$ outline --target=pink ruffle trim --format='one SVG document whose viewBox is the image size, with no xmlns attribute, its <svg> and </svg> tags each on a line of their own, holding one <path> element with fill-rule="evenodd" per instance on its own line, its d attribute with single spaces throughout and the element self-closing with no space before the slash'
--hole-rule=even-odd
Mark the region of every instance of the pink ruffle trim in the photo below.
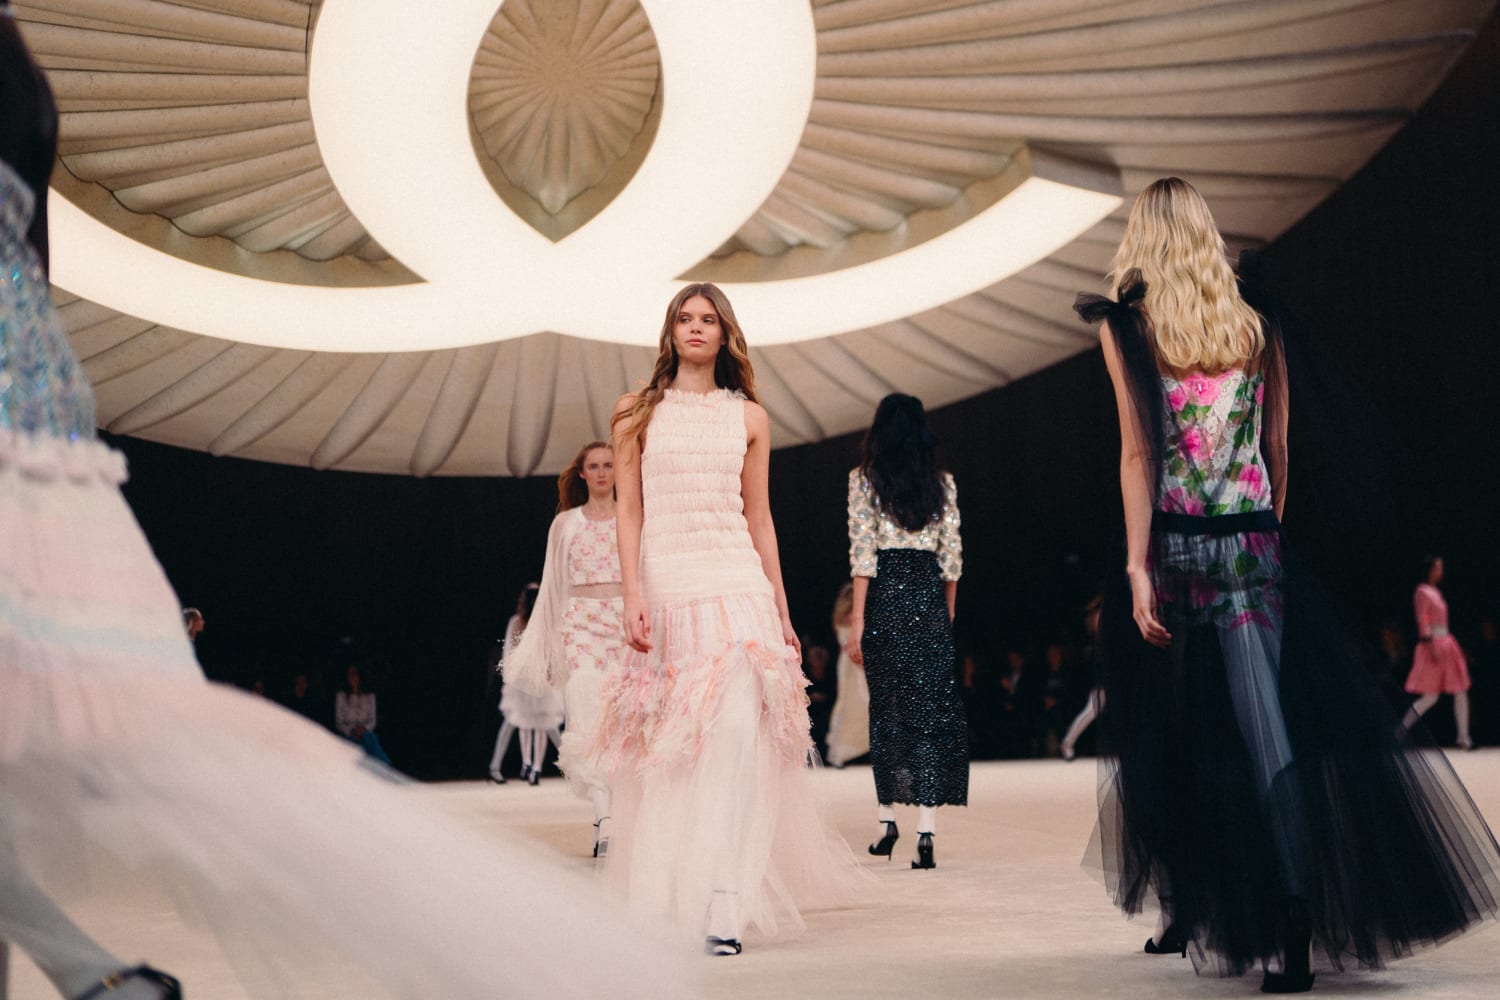
<svg viewBox="0 0 1500 1000">
<path fill-rule="evenodd" d="M 0 471 L 9 466 L 31 478 L 47 481 L 65 479 L 81 482 L 96 480 L 112 485 L 119 485 L 128 478 L 124 456 L 96 440 L 75 441 L 43 434 L 31 434 L 0 428 Z"/>
<path fill-rule="evenodd" d="M 724 691 L 742 671 L 753 671 L 758 681 L 765 734 L 784 759 L 793 764 L 805 762 L 812 749 L 805 679 L 791 651 L 771 650 L 756 640 L 726 645 L 711 656 L 701 655 L 655 665 L 631 658 L 624 669 L 608 674 L 601 692 L 602 716 L 600 731 L 588 755 L 591 764 L 609 776 L 629 767 L 642 772 L 674 765 L 697 756 L 717 714 Z"/>
</svg>

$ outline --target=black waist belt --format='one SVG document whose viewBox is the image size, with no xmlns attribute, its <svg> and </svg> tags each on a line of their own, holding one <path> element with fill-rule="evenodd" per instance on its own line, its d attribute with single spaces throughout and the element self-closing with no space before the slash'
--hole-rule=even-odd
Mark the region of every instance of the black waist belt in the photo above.
<svg viewBox="0 0 1500 1000">
<path fill-rule="evenodd" d="M 1161 511 L 1154 511 L 1151 530 L 1183 535 L 1215 535 L 1219 536 L 1251 532 L 1266 532 L 1279 530 L 1279 522 L 1273 509 L 1248 512 L 1211 516 L 1203 516 Z"/>
</svg>

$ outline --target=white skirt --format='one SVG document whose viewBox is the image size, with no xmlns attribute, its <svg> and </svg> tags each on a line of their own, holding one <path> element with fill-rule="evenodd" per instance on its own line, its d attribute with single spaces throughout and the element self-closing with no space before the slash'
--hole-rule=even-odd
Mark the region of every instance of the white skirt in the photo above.
<svg viewBox="0 0 1500 1000">
<path fill-rule="evenodd" d="M 0 811 L 24 869 L 55 896 L 88 891 L 91 879 L 118 865 L 150 872 L 183 896 L 185 919 L 214 929 L 252 995 L 280 1000 L 318 995 L 312 984 L 336 968 L 380 997 L 569 997 L 689 995 L 686 976 L 660 943 L 601 898 L 596 888 L 517 839 L 480 838 L 438 814 L 417 787 L 367 760 L 359 749 L 272 703 L 204 680 L 184 634 L 177 600 L 117 488 L 125 473 L 120 457 L 94 442 L 72 443 L 0 432 Z M 507 928 L 567 927 L 567 934 L 537 936 Z M 589 962 L 576 962 L 579 941 L 587 942 Z"/>
<path fill-rule="evenodd" d="M 613 831 L 605 875 L 639 913 L 670 916 L 687 934 L 703 935 L 710 901 L 719 893 L 732 893 L 741 925 L 769 935 L 803 927 L 801 909 L 847 903 L 861 879 L 848 847 L 822 818 L 811 793 L 811 745 L 805 680 L 794 652 L 784 643 L 779 618 L 768 593 L 730 595 L 654 608 L 651 612 L 651 653 L 629 652 L 620 670 L 607 678 L 602 693 L 602 724 L 591 754 L 595 765 L 611 778 Z"/>
<path fill-rule="evenodd" d="M 564 691 L 567 723 L 559 749 L 558 764 L 574 794 L 587 798 L 592 790 L 607 788 L 607 776 L 589 760 L 587 751 L 597 736 L 600 724 L 602 686 L 607 675 L 618 669 L 625 651 L 622 598 L 598 598 L 572 597 L 569 601 L 562 623 L 563 645 L 568 659 L 569 675 Z"/>
</svg>

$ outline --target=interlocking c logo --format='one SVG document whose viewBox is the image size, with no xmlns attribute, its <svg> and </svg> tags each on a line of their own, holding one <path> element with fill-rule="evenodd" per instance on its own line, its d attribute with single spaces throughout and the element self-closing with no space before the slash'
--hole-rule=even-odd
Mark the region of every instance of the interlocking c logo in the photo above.
<svg viewBox="0 0 1500 1000">
<path fill-rule="evenodd" d="M 554 244 L 517 218 L 493 192 L 473 156 L 467 114 L 468 77 L 474 53 L 497 8 L 496 0 L 444 0 L 413 16 L 410 0 L 325 0 L 310 55 L 310 105 L 323 159 L 343 199 L 376 240 L 424 281 L 394 287 L 334 288 L 280 284 L 217 271 L 167 255 L 114 232 L 62 198 L 53 199 L 54 279 L 71 292 L 132 315 L 198 333 L 271 347 L 340 351 L 430 350 L 490 342 L 545 331 L 630 343 L 654 343 L 662 307 L 690 268 L 716 250 L 773 192 L 797 148 L 812 99 L 816 65 L 816 32 L 807 0 L 642 0 L 662 55 L 663 109 L 653 147 L 622 195 L 580 229 Z M 808 339 L 889 321 L 984 288 L 1055 250 L 1104 217 L 1120 202 L 1117 195 L 1032 176 L 1027 198 L 1008 197 L 944 235 L 878 261 L 807 278 L 725 285 L 758 345 Z M 1045 220 L 1050 237 L 1040 244 L 1016 239 Z M 395 65 L 409 83 L 392 87 Z"/>
</svg>

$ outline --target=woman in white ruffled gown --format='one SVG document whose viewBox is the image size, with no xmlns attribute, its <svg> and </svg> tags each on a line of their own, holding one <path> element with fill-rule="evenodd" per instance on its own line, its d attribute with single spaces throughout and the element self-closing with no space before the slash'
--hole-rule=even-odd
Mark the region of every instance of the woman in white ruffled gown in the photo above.
<svg viewBox="0 0 1500 1000">
<path fill-rule="evenodd" d="M 535 608 L 540 603 L 542 590 L 539 584 L 531 583 L 526 586 L 518 597 L 516 612 L 508 620 L 502 642 L 501 661 L 497 666 L 506 680 L 499 703 L 502 721 L 494 746 L 489 771 L 491 780 L 502 785 L 505 781 L 501 767 L 512 737 L 519 736 L 523 780 L 534 786 L 538 784 L 545 761 L 546 746 L 549 737 L 556 746 L 561 744 L 560 728 L 565 718 L 565 706 L 560 693 L 547 686 L 531 687 L 513 683 L 510 665 L 535 616 Z"/>
<path fill-rule="evenodd" d="M 620 664 L 625 648 L 620 564 L 617 546 L 613 449 L 607 442 L 596 441 L 586 444 L 559 477 L 559 512 L 551 525 L 540 591 L 529 628 L 512 654 L 509 650 L 503 666 L 507 689 L 564 698 L 567 724 L 560 743 L 558 763 L 574 792 L 594 805 L 594 856 L 607 850 L 610 797 L 606 778 L 588 759 L 587 751 L 599 728 L 600 690 L 606 676 Z"/>
<path fill-rule="evenodd" d="M 590 757 L 612 779 L 614 831 L 606 874 L 638 910 L 669 915 L 688 932 L 706 937 L 710 954 L 739 954 L 743 929 L 754 926 L 767 936 L 800 923 L 799 906 L 832 898 L 858 875 L 846 845 L 825 826 L 813 805 L 810 786 L 810 724 L 797 635 L 789 620 L 768 496 L 769 420 L 755 398 L 754 378 L 742 332 L 723 293 L 711 284 L 694 284 L 677 293 L 667 309 L 657 362 L 648 386 L 619 400 L 614 421 L 619 541 L 629 653 L 602 689 L 602 725 Z"/>
<path fill-rule="evenodd" d="M 839 767 L 870 752 L 870 695 L 864 668 L 853 661 L 848 652 L 853 608 L 853 581 L 842 586 L 837 596 L 832 617 L 839 649 L 836 671 L 837 693 L 831 716 L 827 740 L 827 759 L 830 766 Z"/>
<path fill-rule="evenodd" d="M 178 995 L 172 981 L 131 970 L 69 921 L 52 901 L 91 888 L 84 876 L 126 874 L 127 884 L 167 886 L 184 905 L 182 920 L 212 929 L 249 995 L 266 998 L 571 996 L 576 997 L 685 995 L 683 976 L 653 941 L 560 865 L 504 833 L 477 834 L 443 817 L 430 798 L 331 733 L 264 700 L 204 679 L 183 629 L 179 603 L 118 489 L 126 474 L 121 457 L 96 441 L 92 393 L 51 305 L 46 273 L 44 207 L 57 121 L 48 89 L 0 0 L 0 937 L 26 949 L 65 997 L 129 998 Z M 535 927 L 567 928 L 567 935 L 534 935 Z M 586 942 L 588 962 L 576 961 L 579 941 Z"/>
</svg>

